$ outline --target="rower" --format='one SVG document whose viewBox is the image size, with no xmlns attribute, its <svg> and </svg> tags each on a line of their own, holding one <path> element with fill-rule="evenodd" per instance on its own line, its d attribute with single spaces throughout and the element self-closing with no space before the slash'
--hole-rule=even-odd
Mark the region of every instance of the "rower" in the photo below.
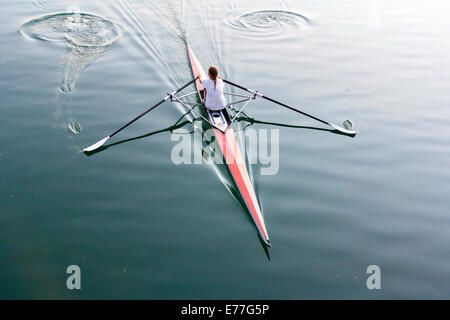
<svg viewBox="0 0 450 320">
<path fill-rule="evenodd" d="M 223 92 L 224 84 L 223 80 L 219 76 L 219 70 L 217 66 L 211 65 L 208 70 L 208 78 L 202 79 L 200 75 L 197 78 L 200 80 L 203 87 L 206 91 L 205 103 L 205 107 L 209 110 L 214 111 L 218 111 L 224 109 L 226 106 L 226 100 Z"/>
</svg>

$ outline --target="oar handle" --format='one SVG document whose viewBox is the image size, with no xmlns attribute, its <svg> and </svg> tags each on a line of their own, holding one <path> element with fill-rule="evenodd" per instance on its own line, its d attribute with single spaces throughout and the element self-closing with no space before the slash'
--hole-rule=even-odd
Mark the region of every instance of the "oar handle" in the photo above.
<svg viewBox="0 0 450 320">
<path fill-rule="evenodd" d="M 166 95 L 164 98 L 154 105 L 124 125 L 120 128 L 118 129 L 110 135 L 108 136 L 110 137 L 114 136 L 116 134 L 139 119 L 154 109 L 167 100 L 170 96 L 175 94 L 182 90 L 191 84 L 195 81 L 196 81 L 196 78 L 193 79 L 178 89 L 171 93 Z"/>
<path fill-rule="evenodd" d="M 271 98 L 264 95 L 260 93 L 257 93 L 257 96 L 261 97 L 267 100 L 284 107 L 296 112 L 297 112 L 311 118 L 327 125 L 331 125 L 328 122 L 306 113 L 302 111 L 290 106 Z M 251 90 L 242 86 L 225 79 L 222 79 L 224 82 L 246 91 L 253 93 L 256 91 L 252 90 Z"/>
</svg>

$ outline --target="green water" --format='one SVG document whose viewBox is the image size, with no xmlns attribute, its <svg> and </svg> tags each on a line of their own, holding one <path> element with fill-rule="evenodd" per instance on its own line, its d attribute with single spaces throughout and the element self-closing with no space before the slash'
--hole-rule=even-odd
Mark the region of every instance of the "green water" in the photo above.
<svg viewBox="0 0 450 320">
<path fill-rule="evenodd" d="M 202 299 L 415 298 L 450 298 L 449 162 L 450 40 L 450 4 L 446 1 L 322 1 L 196 1 L 9 1 L 0 5 L 0 299 L 75 298 Z M 146 136 L 111 146 L 89 157 L 79 151 L 110 133 L 192 78 L 184 40 L 188 41 L 203 65 L 218 64 L 224 76 L 339 125 L 350 118 L 358 132 L 354 139 L 326 131 L 238 122 L 237 131 L 266 129 L 279 129 L 279 171 L 273 175 L 261 175 L 261 164 L 253 165 L 251 173 L 273 246 L 266 253 L 251 219 L 226 186 L 230 178 L 218 165 L 175 165 L 170 156 L 175 143 L 169 130 L 144 136 L 174 124 L 183 113 L 181 107 L 166 103 L 113 138 L 108 143 Z M 79 33 L 69 42 L 61 28 L 44 28 L 46 39 L 20 29 L 30 19 L 75 10 L 94 15 L 103 28 L 95 36 Z M 297 126 L 325 128 L 318 123 L 259 99 L 247 106 L 246 114 L 256 120 Z M 75 264 L 82 269 L 82 290 L 66 289 L 66 267 Z M 381 270 L 381 290 L 368 290 L 366 267 L 377 264 Z M 98 47 L 77 46 L 84 41 L 88 44 L 98 40 Z M 182 129 L 193 131 L 189 122 Z"/>
</svg>

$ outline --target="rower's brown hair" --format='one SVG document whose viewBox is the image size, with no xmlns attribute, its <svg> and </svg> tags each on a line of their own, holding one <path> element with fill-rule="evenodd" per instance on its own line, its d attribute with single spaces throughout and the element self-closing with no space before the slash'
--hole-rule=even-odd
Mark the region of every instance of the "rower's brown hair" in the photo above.
<svg viewBox="0 0 450 320">
<path fill-rule="evenodd" d="M 217 66 L 213 65 L 211 65 L 208 70 L 208 74 L 211 79 L 214 80 L 215 87 L 216 87 L 218 75 L 219 74 L 219 70 Z"/>
</svg>

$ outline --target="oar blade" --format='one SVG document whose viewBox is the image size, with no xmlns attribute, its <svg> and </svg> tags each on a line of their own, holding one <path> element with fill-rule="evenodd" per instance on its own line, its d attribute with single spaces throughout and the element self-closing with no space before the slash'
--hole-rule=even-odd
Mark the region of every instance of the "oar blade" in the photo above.
<svg viewBox="0 0 450 320">
<path fill-rule="evenodd" d="M 90 152 L 97 149 L 103 145 L 110 137 L 111 136 L 108 136 L 103 139 L 92 145 L 82 150 L 84 152 Z"/>
<path fill-rule="evenodd" d="M 353 130 L 349 130 L 338 126 L 333 124 L 330 124 L 330 126 L 331 126 L 336 130 L 345 134 L 350 135 L 354 135 L 352 136 L 356 135 L 357 132 Z"/>
</svg>

